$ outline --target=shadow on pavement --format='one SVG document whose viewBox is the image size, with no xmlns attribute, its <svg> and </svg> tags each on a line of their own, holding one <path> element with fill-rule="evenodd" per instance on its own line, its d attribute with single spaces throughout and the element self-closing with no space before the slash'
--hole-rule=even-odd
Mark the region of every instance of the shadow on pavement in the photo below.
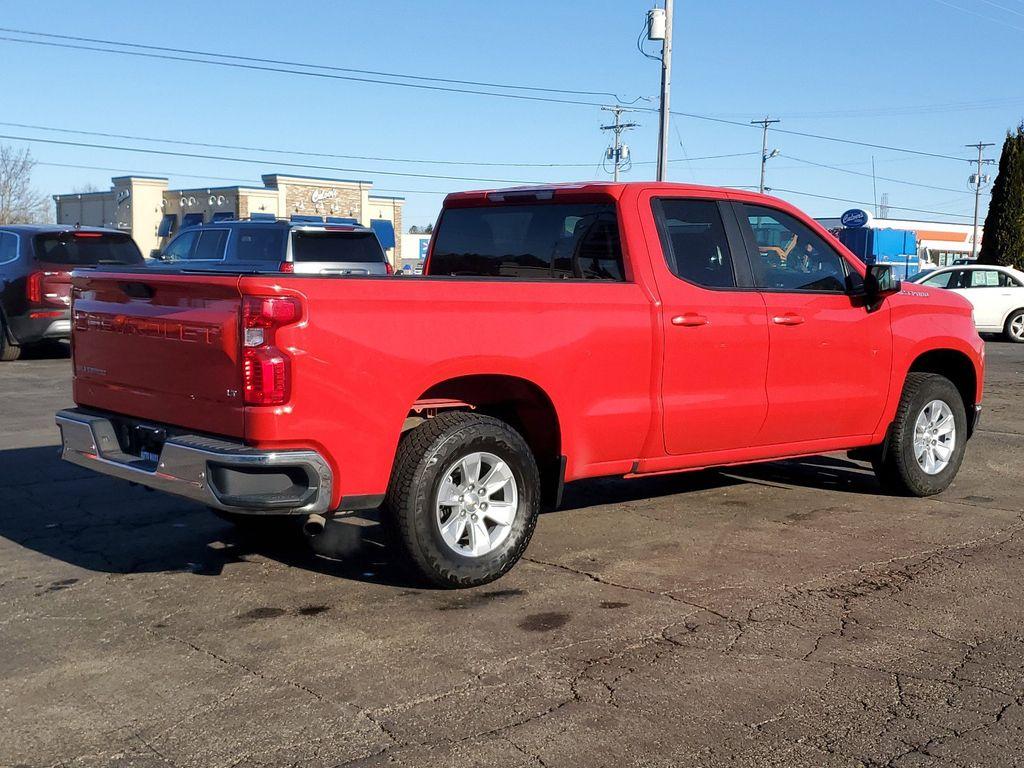
<svg viewBox="0 0 1024 768">
<path fill-rule="evenodd" d="M 245 561 L 254 554 L 291 566 L 351 580 L 407 587 L 421 586 L 407 572 L 378 519 L 372 514 L 337 523 L 311 548 L 295 520 L 294 524 L 238 528 L 198 505 L 99 475 L 60 461 L 56 446 L 0 450 L 0 535 L 13 543 L 88 570 L 113 573 L 190 572 L 199 575 L 219 575 L 228 564 Z M 829 457 L 814 457 L 808 460 L 779 462 L 720 471 L 705 471 L 628 480 L 606 478 L 573 483 L 567 487 L 561 511 L 700 491 L 751 482 L 776 483 L 857 493 L 878 493 L 878 486 L 872 473 L 859 464 Z"/>
</svg>

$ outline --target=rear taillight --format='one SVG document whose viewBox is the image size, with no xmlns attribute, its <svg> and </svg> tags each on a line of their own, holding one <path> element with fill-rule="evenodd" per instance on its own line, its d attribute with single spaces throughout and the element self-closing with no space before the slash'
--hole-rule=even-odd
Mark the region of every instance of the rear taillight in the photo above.
<svg viewBox="0 0 1024 768">
<path fill-rule="evenodd" d="M 386 274 L 388 275 L 392 275 L 394 274 L 394 270 L 390 262 L 386 260 L 385 264 L 386 268 Z"/>
<path fill-rule="evenodd" d="M 279 271 L 283 273 L 294 273 L 294 263 L 286 261 L 279 264 Z"/>
<path fill-rule="evenodd" d="M 57 278 L 58 283 L 67 276 L 68 272 L 54 271 L 36 271 L 28 275 L 26 286 L 26 299 L 29 304 L 35 306 L 60 306 L 65 307 L 70 305 L 69 296 L 61 292 L 50 278 Z"/>
<path fill-rule="evenodd" d="M 247 405 L 281 405 L 289 400 L 291 385 L 291 358 L 275 345 L 276 329 L 297 322 L 301 317 L 301 304 L 297 298 L 276 296 L 244 296 L 242 303 L 243 357 L 242 364 L 244 400 Z"/>
</svg>

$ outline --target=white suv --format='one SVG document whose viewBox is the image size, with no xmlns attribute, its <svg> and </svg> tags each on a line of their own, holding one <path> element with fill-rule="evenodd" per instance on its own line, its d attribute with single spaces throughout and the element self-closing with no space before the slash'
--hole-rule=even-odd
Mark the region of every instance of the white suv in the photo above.
<svg viewBox="0 0 1024 768">
<path fill-rule="evenodd" d="M 962 265 L 943 268 L 929 272 L 912 281 L 918 284 L 952 290 L 968 299 L 974 308 L 974 321 L 979 332 L 1002 332 L 1010 342 L 1024 343 L 1024 272 L 1006 267 L 986 265 Z"/>
</svg>

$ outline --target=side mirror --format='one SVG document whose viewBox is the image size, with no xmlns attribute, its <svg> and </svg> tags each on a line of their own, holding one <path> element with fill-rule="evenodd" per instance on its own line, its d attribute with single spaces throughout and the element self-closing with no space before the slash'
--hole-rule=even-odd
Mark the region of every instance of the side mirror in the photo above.
<svg viewBox="0 0 1024 768">
<path fill-rule="evenodd" d="M 161 261 L 165 260 L 162 252 L 158 249 L 152 249 L 149 256 L 150 259 Z"/>
<path fill-rule="evenodd" d="M 873 264 L 868 266 L 864 281 L 866 295 L 869 307 L 877 306 L 884 297 L 901 292 L 901 281 L 894 277 L 891 265 L 885 264 Z"/>
</svg>

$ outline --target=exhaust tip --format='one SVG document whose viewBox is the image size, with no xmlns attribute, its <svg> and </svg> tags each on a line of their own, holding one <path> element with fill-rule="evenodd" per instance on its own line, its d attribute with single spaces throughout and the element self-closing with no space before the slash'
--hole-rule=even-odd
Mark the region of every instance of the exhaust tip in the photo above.
<svg viewBox="0 0 1024 768">
<path fill-rule="evenodd" d="M 310 514 L 302 526 L 304 534 L 310 537 L 316 537 L 322 535 L 325 530 L 327 521 L 322 515 L 316 514 Z"/>
</svg>

